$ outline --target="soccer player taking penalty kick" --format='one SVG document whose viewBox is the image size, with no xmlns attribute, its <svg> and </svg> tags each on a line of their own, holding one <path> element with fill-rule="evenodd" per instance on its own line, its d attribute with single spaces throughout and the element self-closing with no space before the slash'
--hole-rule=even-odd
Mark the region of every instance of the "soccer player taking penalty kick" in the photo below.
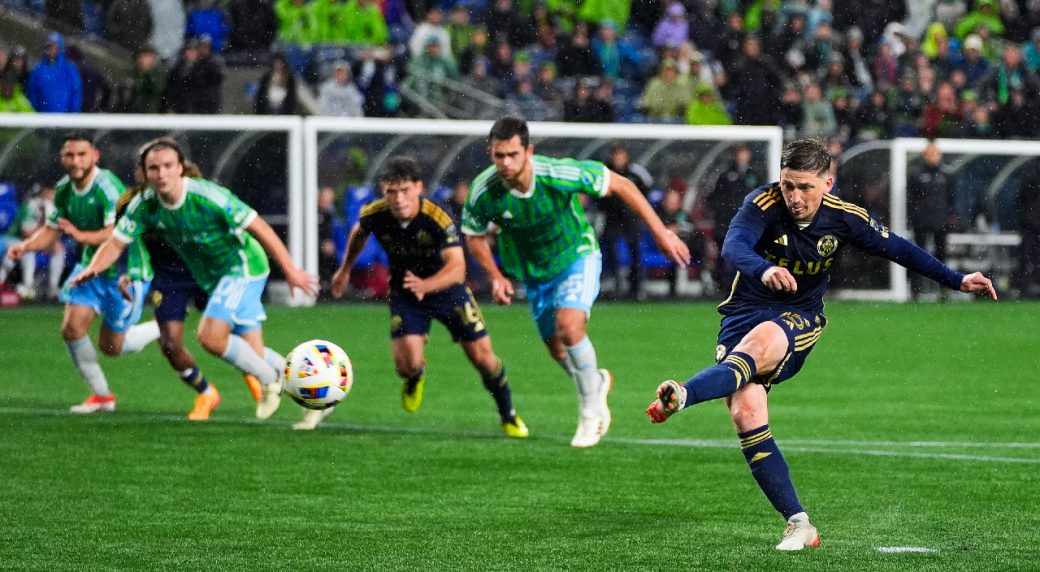
<svg viewBox="0 0 1040 572">
<path fill-rule="evenodd" d="M 161 138 L 146 144 L 139 153 L 138 160 L 149 186 L 131 201 L 110 238 L 100 247 L 88 266 L 69 281 L 72 285 L 84 284 L 110 267 L 126 247 L 147 231 L 154 231 L 176 251 L 188 265 L 195 280 L 209 298 L 197 331 L 198 340 L 205 350 L 225 360 L 244 372 L 255 376 L 262 384 L 262 396 L 255 411 L 259 419 L 270 418 L 280 405 L 284 358 L 264 345 L 261 326 L 266 316 L 260 299 L 270 270 L 267 254 L 271 255 L 282 269 L 292 292 L 298 288 L 311 295 L 316 293 L 316 278 L 295 266 L 285 246 L 272 229 L 255 211 L 227 189 L 204 179 L 185 177 L 186 159 L 176 140 Z"/>
<path fill-rule="evenodd" d="M 979 272 L 966 275 L 954 271 L 916 245 L 896 235 L 872 218 L 864 209 L 830 194 L 834 182 L 829 170 L 831 156 L 824 142 L 805 138 L 788 144 L 782 153 L 780 180 L 749 193 L 729 226 L 721 255 L 738 270 L 730 296 L 718 307 L 722 317 L 715 357 L 717 363 L 682 383 L 666 379 L 657 389 L 658 398 L 645 411 L 654 423 L 661 423 L 682 409 L 709 400 L 724 398 L 740 440 L 742 451 L 754 477 L 767 498 L 788 523 L 778 550 L 793 551 L 819 546 L 819 535 L 797 498 L 786 461 L 775 443 L 768 422 L 767 394 L 771 387 L 793 377 L 801 368 L 827 323 L 822 304 L 832 267 L 842 247 L 850 244 L 865 252 L 888 259 L 952 289 L 998 299 L 991 281 Z"/>
<path fill-rule="evenodd" d="M 495 353 L 481 312 L 471 292 L 464 285 L 466 268 L 463 250 L 454 221 L 445 209 L 424 197 L 420 167 L 413 157 L 400 156 L 389 159 L 378 179 L 383 197 L 363 207 L 359 221 L 350 232 L 345 259 L 332 278 L 332 294 L 340 297 L 349 282 L 351 269 L 372 234 L 388 254 L 391 275 L 390 294 L 392 352 L 397 374 L 403 378 L 402 405 L 406 411 L 415 412 L 421 404 L 425 382 L 424 348 L 433 318 L 445 325 L 480 374 L 484 386 L 495 402 L 503 431 L 510 437 L 525 438 L 530 432 L 513 407 L 504 363 Z M 323 412 L 315 411 L 308 414 L 319 422 Z"/>
<path fill-rule="evenodd" d="M 690 258 L 688 247 L 672 232 L 668 231 L 635 185 L 599 162 L 551 158 L 534 154 L 525 120 L 509 116 L 494 123 L 489 136 L 489 152 L 493 164 L 474 178 L 463 212 L 462 229 L 471 252 L 491 280 L 493 302 L 511 304 L 515 286 L 496 265 L 486 236 L 493 224 L 499 229 L 498 247 L 506 271 L 524 283 L 532 316 L 549 351 L 575 381 L 578 393 L 579 423 L 570 445 L 581 448 L 595 446 L 610 427 L 611 415 L 606 398 L 612 382 L 609 371 L 599 368 L 596 352 L 585 331 L 593 303 L 599 292 L 601 258 L 596 236 L 579 201 L 578 192 L 598 198 L 616 195 L 647 225 L 661 251 L 677 264 L 688 265 Z"/>
<path fill-rule="evenodd" d="M 66 304 L 61 331 L 73 362 L 93 394 L 83 402 L 70 408 L 73 413 L 84 414 L 115 410 L 115 397 L 111 392 L 88 334 L 92 322 L 99 314 L 103 319 L 98 341 L 101 351 L 107 355 L 116 356 L 137 352 L 160 335 L 155 321 L 134 325 L 141 317 L 145 295 L 152 277 L 148 254 L 140 241 L 129 240 L 108 265 L 94 274 L 99 278 L 88 285 L 69 279 L 59 297 Z M 110 171 L 98 167 L 100 152 L 89 133 L 74 132 L 64 135 L 59 159 L 67 175 L 56 184 L 54 209 L 46 224 L 26 240 L 12 246 L 6 255 L 16 261 L 25 253 L 49 249 L 63 232 L 82 246 L 81 258 L 73 272 L 73 276 L 86 267 L 99 246 L 110 239 L 116 219 L 117 202 L 124 189 L 123 183 Z M 126 251 L 123 274 L 129 280 L 128 289 L 120 291 L 120 269 L 109 267 Z"/>
</svg>

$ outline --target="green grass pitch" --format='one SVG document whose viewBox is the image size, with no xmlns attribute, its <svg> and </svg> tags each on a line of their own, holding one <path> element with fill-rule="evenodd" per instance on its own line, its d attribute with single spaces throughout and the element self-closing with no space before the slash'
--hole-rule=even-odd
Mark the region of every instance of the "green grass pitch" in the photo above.
<svg viewBox="0 0 1040 572">
<path fill-rule="evenodd" d="M 389 353 L 387 309 L 382 305 L 338 305 L 304 309 L 269 308 L 267 343 L 283 352 L 308 338 L 330 338 L 352 356 L 357 381 L 349 398 L 317 432 L 299 433 L 289 427 L 303 411 L 287 399 L 273 420 L 258 424 L 244 384 L 230 367 L 188 344 L 224 397 L 211 422 L 192 424 L 183 419 L 193 399 L 152 346 L 131 357 L 102 360 L 120 407 L 115 414 L 73 417 L 66 408 L 86 395 L 59 338 L 60 308 L 40 307 L 0 311 L 2 381 L 0 385 L 0 570 L 1037 570 L 1040 565 L 1040 393 L 1036 362 L 1040 304 L 981 302 L 900 306 L 831 302 L 828 326 L 802 373 L 771 392 L 771 427 L 789 462 L 799 495 L 822 534 L 822 549 L 792 555 L 774 551 L 784 525 L 753 482 L 721 403 L 701 404 L 656 427 L 642 414 L 661 379 L 684 379 L 712 362 L 719 318 L 710 304 L 597 304 L 589 330 L 603 365 L 615 373 L 614 426 L 599 447 L 576 451 L 567 446 L 577 420 L 573 384 L 547 356 L 523 305 L 484 308 L 496 349 L 506 361 L 517 407 L 534 434 L 524 442 L 502 437 L 492 403 L 461 352 L 438 324 L 429 342 L 426 400 L 416 414 L 403 412 Z M 917 547 L 930 552 L 887 554 L 880 547 Z"/>
</svg>

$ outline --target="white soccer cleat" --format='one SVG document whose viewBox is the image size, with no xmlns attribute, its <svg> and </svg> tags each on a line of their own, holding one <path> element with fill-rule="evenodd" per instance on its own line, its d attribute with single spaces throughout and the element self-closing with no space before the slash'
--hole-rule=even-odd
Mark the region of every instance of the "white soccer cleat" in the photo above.
<svg viewBox="0 0 1040 572">
<path fill-rule="evenodd" d="M 115 411 L 115 400 L 114 395 L 102 396 L 94 394 L 87 398 L 84 402 L 70 407 L 70 412 L 76 414 L 91 414 L 97 412 L 110 412 Z"/>
<path fill-rule="evenodd" d="M 789 520 L 782 540 L 776 547 L 777 550 L 784 551 L 798 551 L 808 548 L 817 548 L 820 544 L 820 538 L 817 529 L 807 519 L 801 520 Z"/>
<path fill-rule="evenodd" d="M 326 418 L 331 414 L 335 407 L 330 407 L 323 410 L 316 410 L 306 409 L 301 421 L 296 423 L 291 427 L 295 430 L 313 430 Z"/>
<path fill-rule="evenodd" d="M 283 383 L 280 377 L 273 382 L 263 387 L 261 398 L 256 407 L 256 418 L 263 420 L 268 419 L 276 412 L 280 405 Z"/>
<path fill-rule="evenodd" d="M 611 425 L 612 417 L 608 402 L 608 393 L 612 390 L 613 382 L 612 374 L 606 369 L 600 368 L 599 371 L 603 379 L 598 398 L 597 396 L 596 406 L 601 419 L 600 428 L 600 436 L 605 435 L 608 431 Z"/>
<path fill-rule="evenodd" d="M 590 413 L 580 415 L 577 430 L 571 442 L 571 446 L 577 448 L 585 448 L 595 446 L 600 440 L 603 435 L 601 417 L 597 414 Z"/>
</svg>

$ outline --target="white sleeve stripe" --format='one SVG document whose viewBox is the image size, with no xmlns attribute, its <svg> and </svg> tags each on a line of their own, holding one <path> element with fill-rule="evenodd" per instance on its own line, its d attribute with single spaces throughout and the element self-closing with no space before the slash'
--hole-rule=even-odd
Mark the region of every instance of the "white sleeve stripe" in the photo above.
<svg viewBox="0 0 1040 572">
<path fill-rule="evenodd" d="M 134 240 L 134 239 L 126 235 L 119 230 L 114 228 L 112 235 L 114 237 L 121 242 L 125 244 L 131 244 Z"/>
<path fill-rule="evenodd" d="M 235 230 L 236 234 L 241 234 L 258 216 L 257 211 L 253 210 L 247 216 L 244 220 Z"/>
</svg>

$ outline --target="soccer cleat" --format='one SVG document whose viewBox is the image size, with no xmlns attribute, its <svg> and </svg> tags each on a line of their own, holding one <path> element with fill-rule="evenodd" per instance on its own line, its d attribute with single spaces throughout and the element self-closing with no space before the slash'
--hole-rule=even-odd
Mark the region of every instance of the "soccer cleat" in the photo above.
<svg viewBox="0 0 1040 572">
<path fill-rule="evenodd" d="M 243 379 L 248 388 L 251 395 L 255 402 L 259 403 L 262 397 L 262 385 L 257 377 L 248 373 L 242 373 Z"/>
<path fill-rule="evenodd" d="M 528 428 L 521 418 L 518 415 L 514 415 L 512 419 L 502 423 L 502 429 L 508 437 L 519 438 L 524 438 L 528 437 L 530 433 Z"/>
<path fill-rule="evenodd" d="M 263 420 L 270 418 L 277 410 L 280 404 L 283 384 L 280 377 L 273 382 L 262 387 L 262 393 L 261 398 L 256 407 L 256 418 Z"/>
<path fill-rule="evenodd" d="M 572 439 L 571 446 L 577 448 L 585 448 L 595 446 L 600 440 L 603 434 L 601 417 L 596 414 L 583 414 L 579 416 L 579 422 L 576 433 Z"/>
<path fill-rule="evenodd" d="M 193 408 L 188 414 L 187 419 L 193 421 L 201 421 L 208 420 L 212 411 L 217 407 L 221 400 L 219 393 L 214 385 L 210 382 L 210 390 L 196 395 Z"/>
<path fill-rule="evenodd" d="M 87 398 L 84 402 L 70 407 L 70 412 L 77 414 L 89 414 L 97 412 L 110 412 L 114 411 L 116 407 L 114 395 L 102 396 L 94 394 Z"/>
<path fill-rule="evenodd" d="M 600 426 L 601 435 L 605 435 L 608 431 L 611 425 L 612 417 L 608 402 L 608 393 L 612 391 L 614 379 L 611 373 L 607 369 L 600 368 L 599 371 L 604 380 L 596 404 L 598 409 L 601 421 L 601 428 Z"/>
<path fill-rule="evenodd" d="M 679 411 L 684 405 L 686 398 L 686 388 L 674 380 L 666 380 L 660 384 L 657 390 L 657 399 L 651 403 L 646 410 L 646 414 L 650 417 L 653 423 L 663 423 L 672 415 Z"/>
<path fill-rule="evenodd" d="M 292 426 L 294 430 L 313 430 L 326 418 L 331 414 L 335 407 L 330 407 L 323 410 L 316 410 L 306 409 L 301 421 L 296 423 Z"/>
<path fill-rule="evenodd" d="M 403 408 L 408 412 L 413 413 L 417 411 L 421 405 L 423 397 L 424 387 L 426 378 L 424 373 L 417 381 L 413 383 L 408 380 L 405 380 L 402 387 L 402 392 L 401 399 Z"/>
<path fill-rule="evenodd" d="M 784 536 L 780 543 L 775 548 L 781 551 L 798 551 L 808 548 L 817 548 L 820 544 L 820 538 L 817 529 L 807 520 L 790 520 L 785 531 Z"/>
</svg>

